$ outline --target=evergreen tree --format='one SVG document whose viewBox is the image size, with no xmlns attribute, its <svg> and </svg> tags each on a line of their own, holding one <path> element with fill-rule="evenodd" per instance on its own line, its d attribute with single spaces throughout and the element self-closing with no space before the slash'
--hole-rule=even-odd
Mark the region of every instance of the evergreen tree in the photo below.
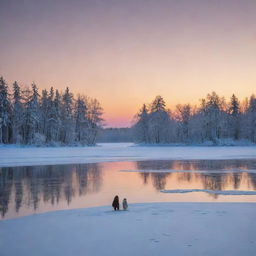
<svg viewBox="0 0 256 256">
<path fill-rule="evenodd" d="M 135 134 L 135 138 L 137 142 L 144 143 L 149 143 L 150 139 L 149 138 L 149 117 L 148 110 L 145 104 L 143 104 L 143 105 L 136 117 L 137 121 L 134 127 Z"/>
<path fill-rule="evenodd" d="M 62 116 L 61 100 L 61 96 L 58 90 L 57 91 L 56 89 L 55 94 L 53 109 L 53 121 L 54 125 L 52 129 L 54 131 L 52 140 L 55 141 L 60 141 L 61 139 L 62 120 L 61 118 Z"/>
<path fill-rule="evenodd" d="M 256 109 L 256 100 L 255 95 L 253 95 L 250 97 L 248 110 L 246 114 L 249 122 L 248 124 L 249 138 L 252 142 L 256 142 Z"/>
<path fill-rule="evenodd" d="M 205 123 L 204 121 L 205 139 L 208 140 L 213 141 L 214 143 L 218 142 L 216 141 L 221 138 L 221 136 L 225 134 L 225 114 L 223 110 L 224 106 L 224 99 L 219 97 L 215 92 L 212 92 L 212 94 L 208 94 L 206 100 L 202 102 L 201 109 L 201 113 L 203 113 Z"/>
<path fill-rule="evenodd" d="M 83 144 L 84 144 L 86 139 L 86 135 L 85 131 L 87 126 L 88 119 L 87 121 L 87 108 L 86 103 L 84 98 L 80 96 L 78 96 L 78 98 L 76 102 L 75 111 L 75 123 L 76 141 L 80 142 Z"/>
<path fill-rule="evenodd" d="M 46 137 L 46 141 L 49 142 L 57 141 L 56 131 L 57 129 L 57 122 L 55 105 L 54 98 L 54 89 L 55 88 L 51 87 L 49 95 L 47 100 L 48 104 L 47 113 L 47 124 Z"/>
<path fill-rule="evenodd" d="M 61 140 L 64 144 L 68 144 L 73 142 L 74 136 L 74 129 L 73 110 L 73 94 L 71 93 L 70 92 L 68 87 L 67 87 L 62 97 L 62 127 Z"/>
<path fill-rule="evenodd" d="M 151 105 L 151 111 L 149 115 L 149 130 L 150 142 L 158 144 L 159 143 L 167 143 L 171 142 L 171 122 L 169 114 L 165 107 L 166 105 L 164 100 L 161 96 L 157 96 L 154 100 Z"/>
<path fill-rule="evenodd" d="M 12 127 L 13 143 L 21 143 L 23 142 L 22 133 L 22 129 L 24 117 L 24 111 L 22 101 L 21 91 L 20 87 L 16 81 L 13 84 L 13 104 L 12 123 Z"/>
<path fill-rule="evenodd" d="M 8 87 L 3 77 L 0 77 L 0 143 L 8 143 L 10 142 L 10 138 L 11 120 L 11 105 L 8 94 Z"/>
<path fill-rule="evenodd" d="M 238 98 L 233 94 L 230 101 L 229 112 L 229 133 L 230 135 L 233 139 L 238 140 L 240 135 L 240 108 Z"/>
<path fill-rule="evenodd" d="M 166 105 L 164 99 L 160 96 L 156 96 L 156 97 L 153 101 L 151 105 L 151 113 L 158 112 L 166 112 L 166 108 L 165 110 Z"/>
<path fill-rule="evenodd" d="M 48 121 L 49 105 L 48 93 L 46 89 L 42 90 L 41 104 L 40 105 L 41 112 L 40 129 L 42 134 L 45 135 L 47 134 L 48 125 Z"/>
<path fill-rule="evenodd" d="M 42 97 L 39 95 L 37 86 L 33 83 L 30 88 L 21 89 L 17 82 L 13 82 L 13 92 L 12 101 L 9 100 L 8 89 L 7 85 L 2 76 L 0 79 L 0 143 L 16 143 L 33 144 L 56 143 L 69 144 L 76 141 L 83 144 L 94 145 L 103 120 L 102 117 L 102 109 L 99 103 L 96 99 L 92 99 L 82 96 L 75 99 L 67 86 L 64 94 L 60 94 L 58 90 L 54 91 L 52 86 L 50 91 L 42 90 Z"/>
<path fill-rule="evenodd" d="M 41 137 L 39 133 L 40 129 L 41 113 L 39 103 L 39 98 L 40 96 L 38 92 L 38 88 L 34 82 L 31 87 L 32 87 L 32 90 L 30 95 L 28 95 L 27 100 L 25 104 L 25 133 L 25 142 L 31 144 L 37 143 L 41 143 L 45 140 L 44 139 L 42 135 Z M 29 90 L 28 93 L 30 93 Z"/>
</svg>

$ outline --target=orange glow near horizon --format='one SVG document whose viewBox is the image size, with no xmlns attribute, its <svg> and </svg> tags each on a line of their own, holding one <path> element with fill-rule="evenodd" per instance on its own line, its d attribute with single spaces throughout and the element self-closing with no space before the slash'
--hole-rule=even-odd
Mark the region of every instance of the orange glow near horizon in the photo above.
<svg viewBox="0 0 256 256">
<path fill-rule="evenodd" d="M 255 92 L 256 78 L 255 70 L 256 66 L 256 2 L 248 1 L 204 1 L 200 0 L 182 1 L 151 1 L 147 2 L 131 0 L 110 1 L 75 0 L 71 2 L 66 0 L 37 3 L 31 0 L 23 1 L 14 0 L 13 2 L 6 2 L 0 10 L 0 30 L 1 36 L 0 53 L 3 60 L 0 64 L 0 73 L 10 85 L 15 79 L 23 85 L 29 85 L 33 80 L 41 89 L 53 87 L 63 91 L 67 85 L 74 94 L 80 93 L 98 99 L 104 109 L 104 115 L 106 126 L 122 127 L 130 125 L 134 115 L 144 103 L 150 103 L 157 94 L 163 96 L 169 108 L 173 109 L 175 105 L 187 103 L 196 104 L 209 93 L 215 91 L 228 100 L 233 93 L 241 100 Z"/>
</svg>

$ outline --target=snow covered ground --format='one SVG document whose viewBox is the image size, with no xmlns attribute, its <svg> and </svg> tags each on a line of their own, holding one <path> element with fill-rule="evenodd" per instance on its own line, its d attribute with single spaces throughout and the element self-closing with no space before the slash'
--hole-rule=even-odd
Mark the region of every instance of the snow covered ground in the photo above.
<svg viewBox="0 0 256 256">
<path fill-rule="evenodd" d="M 131 143 L 102 143 L 95 147 L 28 147 L 6 146 L 0 146 L 0 166 L 21 166 L 62 164 L 79 163 L 106 162 L 107 161 L 126 161 L 151 160 L 192 159 L 227 159 L 256 158 L 256 146 L 244 146 L 224 147 L 226 146 L 216 147 L 190 146 L 135 146 Z"/>
<path fill-rule="evenodd" d="M 13 255 L 28 256 L 72 255 L 81 256 L 108 256 L 118 255 L 127 256 L 136 255 L 143 256 L 168 255 L 183 256 L 190 255 L 199 256 L 203 255 L 212 256 L 228 255 L 237 256 L 250 256 L 255 255 L 256 247 L 256 224 L 255 220 L 256 210 L 256 204 L 230 203 L 226 204 L 220 203 L 157 203 L 153 204 L 140 204 L 130 205 L 129 211 L 123 211 L 115 212 L 108 207 L 103 207 L 54 212 L 0 222 L 0 240 L 1 256 L 9 256 Z"/>
<path fill-rule="evenodd" d="M 0 256 L 18 255 L 23 256 L 67 255 L 106 256 L 110 255 L 135 256 L 171 255 L 180 256 L 192 255 L 199 256 L 203 255 L 212 256 L 226 255 L 239 256 L 251 256 L 255 254 L 256 248 L 256 204 L 250 203 L 151 203 L 130 205 L 129 211 L 114 212 L 110 207 L 102 207 L 52 212 L 9 220 L 0 221 Z M 85 163 L 115 161 L 190 159 L 251 159 L 256 158 L 256 147 L 250 146 L 220 147 L 182 146 L 176 147 L 164 146 L 135 146 L 129 143 L 105 143 L 95 147 L 32 147 L 0 146 L 0 166 L 47 165 L 54 164 Z M 173 193 L 173 190 L 164 190 L 163 193 Z M 185 192 L 198 192 L 197 189 L 193 189 Z"/>
</svg>

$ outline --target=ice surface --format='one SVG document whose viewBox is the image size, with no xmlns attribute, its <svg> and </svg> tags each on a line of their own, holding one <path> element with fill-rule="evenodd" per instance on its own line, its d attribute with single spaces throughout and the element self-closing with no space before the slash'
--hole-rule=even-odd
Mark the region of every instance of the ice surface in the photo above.
<svg viewBox="0 0 256 256">
<path fill-rule="evenodd" d="M 115 212 L 109 207 L 104 207 L 54 212 L 42 214 L 11 220 L 0 221 L 0 238 L 1 255 L 6 256 L 20 255 L 33 256 L 54 256 L 58 255 L 65 256 L 75 255 L 80 256 L 109 256 L 118 255 L 127 256 L 136 255 L 143 256 L 164 255 L 187 256 L 195 255 L 200 256 L 206 255 L 211 256 L 223 255 L 242 256 L 250 256 L 255 255 L 256 247 L 256 204 L 240 203 L 155 203 L 153 204 L 129 204 L 129 211 L 119 211 Z"/>
<path fill-rule="evenodd" d="M 0 166 L 21 166 L 61 164 L 82 163 L 87 163 L 113 161 L 127 161 L 150 160 L 163 160 L 208 159 L 249 159 L 256 158 L 256 146 L 238 146 L 230 147 L 226 146 L 218 147 L 188 146 L 152 146 L 135 146 L 131 143 L 102 143 L 95 147 L 29 147 L 7 146 L 0 146 Z"/>
<path fill-rule="evenodd" d="M 200 192 L 205 192 L 210 194 L 225 195 L 256 195 L 256 191 L 252 191 L 246 190 L 247 191 L 231 190 L 217 190 L 199 189 L 178 189 L 174 190 L 161 190 L 162 193 L 183 193 Z"/>
</svg>

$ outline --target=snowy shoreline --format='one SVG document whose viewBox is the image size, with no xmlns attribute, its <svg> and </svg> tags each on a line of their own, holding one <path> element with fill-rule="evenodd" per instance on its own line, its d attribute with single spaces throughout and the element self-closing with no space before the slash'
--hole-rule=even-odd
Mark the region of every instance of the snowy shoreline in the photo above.
<svg viewBox="0 0 256 256">
<path fill-rule="evenodd" d="M 131 204 L 128 211 L 115 212 L 109 207 L 102 207 L 61 211 L 53 212 L 9 220 L 0 221 L 0 239 L 1 252 L 3 256 L 16 255 L 60 255 L 95 256 L 121 255 L 125 256 L 136 255 L 173 255 L 177 256 L 196 255 L 204 255 L 213 256 L 217 255 L 248 256 L 254 255 L 256 248 L 256 222 L 254 221 L 256 212 L 256 204 L 250 203 L 150 203 L 148 204 Z M 19 242 L 13 246 L 14 240 Z"/>
<path fill-rule="evenodd" d="M 256 147 L 252 146 L 222 146 L 218 147 L 188 146 L 181 146 L 177 147 L 169 146 L 156 146 L 152 147 L 144 146 L 135 146 L 131 143 L 103 143 L 96 147 L 18 147 L 0 146 L 0 167 L 22 166 L 43 165 L 72 164 L 92 163 L 116 161 L 130 161 L 153 160 L 200 160 L 207 159 L 211 160 L 218 159 L 256 159 Z"/>
</svg>

